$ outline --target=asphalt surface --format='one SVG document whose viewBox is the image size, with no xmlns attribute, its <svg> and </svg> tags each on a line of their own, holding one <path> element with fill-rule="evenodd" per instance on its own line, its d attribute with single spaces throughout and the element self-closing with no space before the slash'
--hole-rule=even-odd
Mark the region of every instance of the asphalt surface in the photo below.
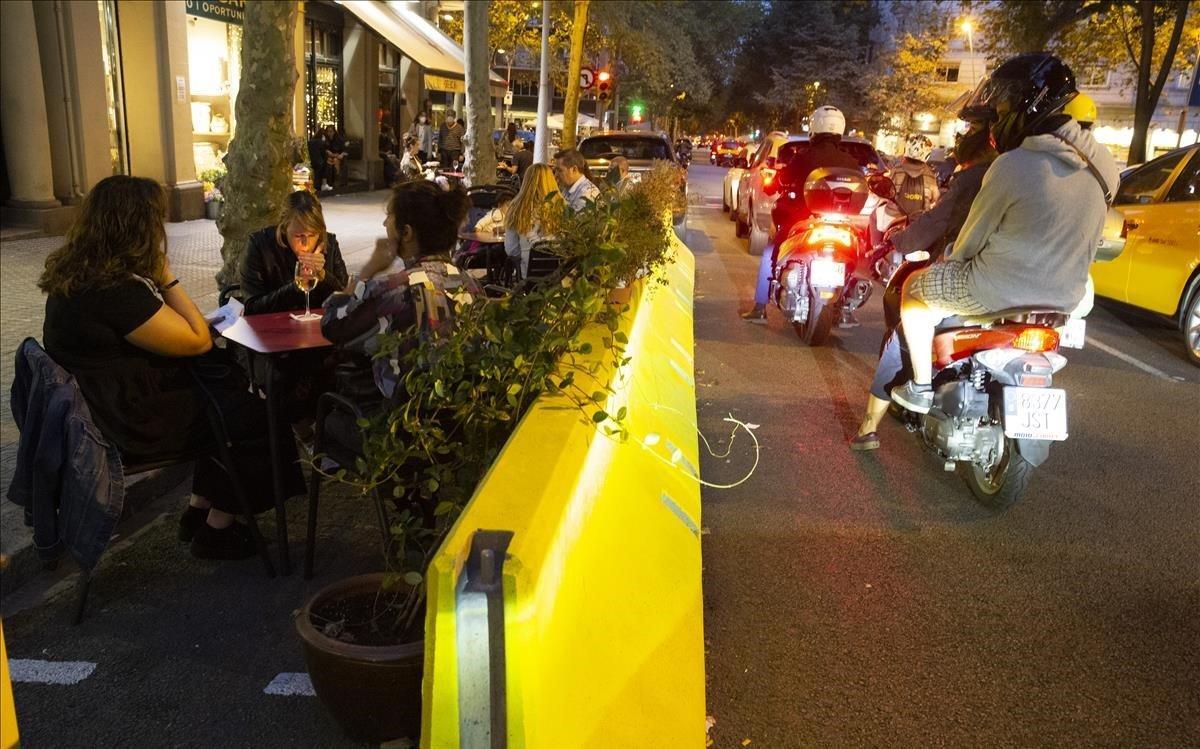
<svg viewBox="0 0 1200 749">
<path fill-rule="evenodd" d="M 1150 318 L 1102 302 L 1088 319 L 1089 342 L 1054 380 L 1068 391 L 1070 439 L 1055 446 L 1020 503 L 1004 514 L 992 514 L 974 503 L 968 489 L 894 420 L 884 418 L 881 450 L 861 455 L 846 448 L 861 418 L 883 328 L 879 294 L 858 314 L 862 327 L 837 331 L 825 348 L 807 349 L 773 309 L 767 327 L 745 324 L 737 314 L 750 306 L 757 265 L 720 206 L 722 169 L 701 165 L 692 168 L 693 210 L 688 241 L 697 256 L 696 343 L 700 427 L 711 437 L 728 437 L 727 413 L 756 425 L 762 459 L 752 478 L 733 489 L 704 489 L 705 628 L 710 732 L 715 747 L 751 747 L 964 746 L 1197 746 L 1200 727 L 1200 370 L 1186 361 L 1179 333 Z M 705 459 L 702 473 L 711 483 L 733 483 L 754 461 L 750 442 L 739 436 L 728 459 Z"/>
</svg>

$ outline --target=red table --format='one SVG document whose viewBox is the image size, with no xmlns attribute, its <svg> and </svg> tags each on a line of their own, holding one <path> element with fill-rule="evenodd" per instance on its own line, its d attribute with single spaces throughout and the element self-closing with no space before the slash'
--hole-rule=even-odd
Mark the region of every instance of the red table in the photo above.
<svg viewBox="0 0 1200 749">
<path fill-rule="evenodd" d="M 222 333 L 223 337 L 265 357 L 266 361 L 265 385 L 268 415 L 268 433 L 277 521 L 277 537 L 282 575 L 290 574 L 289 550 L 279 451 L 280 429 L 275 384 L 274 360 L 276 356 L 299 351 L 327 348 L 334 345 L 321 334 L 320 320 L 300 321 L 291 318 L 291 311 L 243 316 Z M 316 308 L 315 313 L 320 314 L 321 310 Z"/>
</svg>

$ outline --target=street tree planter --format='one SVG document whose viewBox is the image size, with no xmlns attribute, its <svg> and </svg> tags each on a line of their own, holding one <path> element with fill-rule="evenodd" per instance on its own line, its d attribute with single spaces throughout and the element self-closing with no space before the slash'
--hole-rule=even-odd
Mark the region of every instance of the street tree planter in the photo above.
<svg viewBox="0 0 1200 749">
<path fill-rule="evenodd" d="M 376 573 L 344 579 L 322 589 L 307 602 L 294 621 L 302 642 L 309 675 L 316 695 L 348 737 L 356 741 L 376 744 L 400 738 L 418 739 L 421 720 L 421 689 L 424 660 L 424 640 L 388 645 L 362 645 L 345 642 L 326 635 L 312 622 L 313 611 L 325 605 L 359 597 L 377 595 L 383 583 L 384 573 Z"/>
</svg>

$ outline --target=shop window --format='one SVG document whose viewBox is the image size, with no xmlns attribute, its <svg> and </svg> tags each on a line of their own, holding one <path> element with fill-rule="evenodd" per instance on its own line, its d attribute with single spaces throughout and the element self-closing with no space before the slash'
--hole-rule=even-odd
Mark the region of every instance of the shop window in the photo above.
<svg viewBox="0 0 1200 749">
<path fill-rule="evenodd" d="M 212 171 L 224 171 L 224 159 L 235 129 L 235 104 L 240 81 L 242 30 L 240 25 L 197 16 L 189 16 L 187 32 L 193 150 L 197 178 L 204 180 L 207 173 L 211 182 Z"/>
<path fill-rule="evenodd" d="M 100 17 L 101 52 L 105 81 L 106 108 L 109 137 L 109 146 L 112 174 L 128 174 L 129 170 L 124 107 L 123 86 L 116 4 L 115 0 L 97 0 Z"/>
<path fill-rule="evenodd" d="M 958 64 L 938 65 L 935 71 L 935 81 L 943 83 L 957 83 L 959 79 L 960 68 Z"/>
<path fill-rule="evenodd" d="M 342 131 L 342 42 L 340 30 L 323 26 L 311 19 L 306 26 L 306 87 L 305 91 L 307 128 L 309 137 L 313 137 L 321 127 L 331 124 Z"/>
</svg>

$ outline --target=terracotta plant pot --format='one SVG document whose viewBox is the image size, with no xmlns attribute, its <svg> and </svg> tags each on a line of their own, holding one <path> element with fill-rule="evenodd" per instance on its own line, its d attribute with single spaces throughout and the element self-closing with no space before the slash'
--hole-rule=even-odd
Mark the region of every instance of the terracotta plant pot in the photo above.
<svg viewBox="0 0 1200 749">
<path fill-rule="evenodd" d="M 325 602 L 378 591 L 384 576 L 381 572 L 349 578 L 324 588 L 309 600 L 295 620 L 297 631 L 302 641 L 309 674 L 316 695 L 349 738 L 356 741 L 375 744 L 400 738 L 419 739 L 421 719 L 421 689 L 424 659 L 424 641 L 384 646 L 356 645 L 327 637 L 311 623 L 311 611 Z"/>
<path fill-rule="evenodd" d="M 633 295 L 634 289 L 632 285 L 613 289 L 608 293 L 608 301 L 611 303 L 624 305 L 629 303 Z"/>
</svg>

